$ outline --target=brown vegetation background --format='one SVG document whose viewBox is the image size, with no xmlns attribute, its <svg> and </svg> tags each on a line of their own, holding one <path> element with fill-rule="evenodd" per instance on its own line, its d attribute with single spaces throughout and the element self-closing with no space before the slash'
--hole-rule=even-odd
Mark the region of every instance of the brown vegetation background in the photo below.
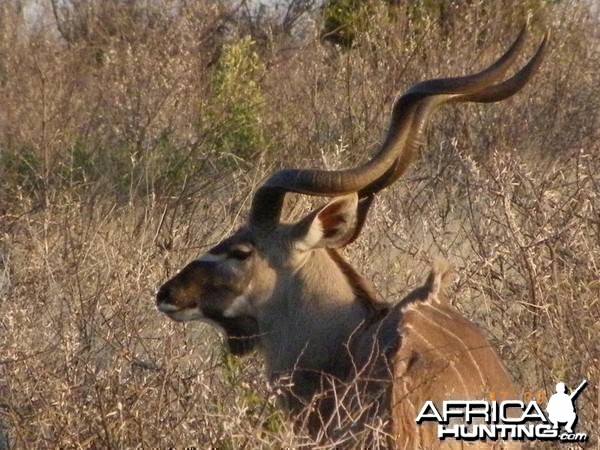
<svg viewBox="0 0 600 450">
<path fill-rule="evenodd" d="M 529 14 L 533 12 L 529 56 L 547 28 L 553 36 L 541 73 L 517 96 L 498 104 L 448 106 L 433 116 L 424 150 L 405 178 L 379 197 L 361 238 L 344 253 L 391 299 L 398 299 L 421 282 L 432 258 L 444 255 L 455 267 L 460 278 L 451 290 L 454 303 L 485 330 L 523 388 L 522 397 L 549 396 L 560 379 L 572 388 L 585 378 L 591 383 L 578 398 L 579 430 L 591 435 L 586 447 L 598 446 L 600 383 L 600 29 L 598 12 L 584 1 L 372 1 L 352 18 L 352 42 L 341 46 L 323 40 L 323 11 L 309 1 L 259 8 L 244 1 L 75 1 L 1 2 L 0 6 L 0 443 L 8 435 L 13 448 L 285 448 L 310 444 L 306 437 L 294 434 L 276 405 L 257 354 L 240 360 L 228 356 L 215 329 L 201 323 L 175 324 L 154 309 L 154 290 L 185 263 L 215 244 L 243 222 L 252 190 L 271 172 L 283 166 L 345 168 L 364 160 L 378 147 L 394 97 L 413 83 L 430 77 L 466 74 L 490 64 L 510 43 Z M 308 205 L 299 199 L 297 212 Z"/>
</svg>

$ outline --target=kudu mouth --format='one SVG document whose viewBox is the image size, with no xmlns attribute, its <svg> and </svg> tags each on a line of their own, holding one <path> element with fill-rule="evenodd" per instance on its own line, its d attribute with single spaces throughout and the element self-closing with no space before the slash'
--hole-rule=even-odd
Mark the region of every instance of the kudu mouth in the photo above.
<svg viewBox="0 0 600 450">
<path fill-rule="evenodd" d="M 158 310 L 166 315 L 171 319 L 177 322 L 184 322 L 203 319 L 204 315 L 198 306 L 198 301 L 195 301 L 193 306 L 181 306 L 171 303 L 170 300 L 169 288 L 164 284 L 159 290 L 157 294 L 156 306 Z"/>
<path fill-rule="evenodd" d="M 161 312 L 170 315 L 180 311 L 182 310 L 180 308 L 176 306 L 163 301 L 157 300 L 157 309 Z M 160 291 L 159 294 L 160 296 Z"/>
<path fill-rule="evenodd" d="M 160 287 L 156 295 L 156 305 L 158 310 L 177 321 L 201 320 L 203 319 L 219 321 L 232 318 L 237 315 L 243 315 L 245 310 L 244 304 L 247 300 L 247 292 L 250 287 L 248 281 L 248 275 L 237 266 L 242 257 L 239 249 L 234 252 L 233 258 L 228 254 L 208 253 L 184 267 L 180 272 Z"/>
<path fill-rule="evenodd" d="M 217 306 L 211 306 L 209 302 L 205 301 L 207 292 L 211 290 L 211 284 L 204 273 L 207 268 L 207 262 L 195 261 L 187 266 L 179 273 L 159 288 L 156 297 L 156 305 L 157 309 L 171 319 L 177 322 L 204 321 L 216 326 L 224 332 L 227 345 L 231 353 L 235 355 L 243 355 L 251 351 L 257 346 L 259 339 L 259 329 L 256 319 L 247 315 L 232 317 L 226 317 L 227 309 Z"/>
<path fill-rule="evenodd" d="M 206 268 L 200 261 L 195 261 L 189 264 L 176 275 L 160 287 L 156 295 L 156 305 L 158 310 L 174 320 L 178 322 L 202 319 L 204 315 L 201 309 L 201 301 L 204 291 L 204 287 L 206 276 Z"/>
</svg>

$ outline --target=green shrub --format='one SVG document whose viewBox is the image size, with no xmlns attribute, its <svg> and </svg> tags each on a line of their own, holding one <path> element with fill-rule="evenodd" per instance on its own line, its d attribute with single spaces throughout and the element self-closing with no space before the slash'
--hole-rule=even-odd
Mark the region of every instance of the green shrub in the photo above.
<svg viewBox="0 0 600 450">
<path fill-rule="evenodd" d="M 247 37 L 236 42 L 224 45 L 212 79 L 213 96 L 209 101 L 208 111 L 204 118 L 207 126 L 212 127 L 212 144 L 220 155 L 230 160 L 239 158 L 246 160 L 258 151 L 264 150 L 266 139 L 262 124 L 261 116 L 264 110 L 265 101 L 260 84 L 260 79 L 264 72 L 265 67 L 259 56 L 254 49 L 254 41 Z"/>
</svg>

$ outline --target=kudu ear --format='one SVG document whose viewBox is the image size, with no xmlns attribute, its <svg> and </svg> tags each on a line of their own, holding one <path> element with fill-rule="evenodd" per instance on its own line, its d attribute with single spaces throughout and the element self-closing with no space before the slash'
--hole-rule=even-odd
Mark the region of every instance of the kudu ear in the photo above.
<svg viewBox="0 0 600 450">
<path fill-rule="evenodd" d="M 345 246 L 354 239 L 364 220 L 360 220 L 358 215 L 359 203 L 357 193 L 336 197 L 325 206 L 312 212 L 294 226 L 295 246 L 301 250 L 308 250 L 316 248 L 337 248 Z"/>
</svg>

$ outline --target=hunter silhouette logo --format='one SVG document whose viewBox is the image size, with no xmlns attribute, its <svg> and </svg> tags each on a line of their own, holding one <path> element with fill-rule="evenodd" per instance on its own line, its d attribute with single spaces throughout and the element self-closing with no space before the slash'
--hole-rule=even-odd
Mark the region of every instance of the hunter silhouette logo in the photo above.
<svg viewBox="0 0 600 450">
<path fill-rule="evenodd" d="M 437 435 L 440 440 L 451 439 L 470 441 L 489 439 L 494 440 L 555 440 L 563 442 L 585 442 L 588 438 L 586 433 L 575 433 L 573 430 L 577 422 L 577 414 L 574 404 L 577 397 L 587 385 L 587 380 L 583 380 L 571 394 L 567 394 L 567 388 L 564 382 L 556 383 L 556 393 L 551 396 L 546 407 L 547 415 L 535 399 L 527 403 L 517 400 L 494 401 L 480 400 L 451 400 L 443 401 L 440 408 L 432 401 L 426 401 L 416 418 L 416 423 L 420 424 L 427 421 L 437 422 Z M 559 424 L 566 424 L 561 432 Z"/>
<path fill-rule="evenodd" d="M 587 380 L 583 380 L 581 384 L 570 395 L 566 394 L 566 388 L 565 383 L 561 382 L 556 384 L 556 393 L 552 395 L 546 408 L 549 420 L 553 423 L 553 429 L 559 429 L 559 423 L 566 423 L 565 431 L 568 433 L 573 433 L 573 427 L 577 420 L 576 412 L 574 406 L 574 402 L 576 398 L 587 384 Z"/>
</svg>

